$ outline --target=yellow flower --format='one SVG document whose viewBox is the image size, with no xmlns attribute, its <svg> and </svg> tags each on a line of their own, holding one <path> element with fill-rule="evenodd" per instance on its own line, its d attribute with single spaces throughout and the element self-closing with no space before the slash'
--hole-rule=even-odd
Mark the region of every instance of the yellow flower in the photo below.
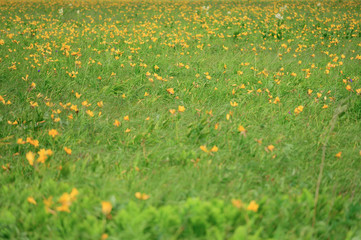
<svg viewBox="0 0 361 240">
<path fill-rule="evenodd" d="M 267 145 L 267 149 L 272 152 L 273 151 L 275 147 L 273 145 L 269 145 L 268 147 Z"/>
<path fill-rule="evenodd" d="M 69 155 L 73 154 L 72 153 L 72 150 L 70 148 L 64 147 L 64 151 Z"/>
<path fill-rule="evenodd" d="M 110 202 L 106 201 L 102 201 L 101 203 L 102 207 L 102 213 L 105 215 L 109 215 L 112 209 L 112 204 Z"/>
<path fill-rule="evenodd" d="M 172 88 L 168 88 L 167 91 L 168 93 L 173 95 L 174 93 L 174 89 Z"/>
<path fill-rule="evenodd" d="M 101 108 L 103 107 L 103 101 L 101 101 L 97 103 L 97 106 Z"/>
<path fill-rule="evenodd" d="M 335 157 L 340 158 L 342 154 L 342 152 L 338 152 L 335 156 Z"/>
<path fill-rule="evenodd" d="M 280 98 L 278 97 L 276 97 L 273 103 L 276 104 L 280 102 Z"/>
<path fill-rule="evenodd" d="M 242 132 L 246 132 L 246 129 L 241 125 L 239 125 L 238 130 L 238 131 L 242 133 Z"/>
<path fill-rule="evenodd" d="M 116 120 L 115 120 L 113 124 L 114 126 L 119 127 L 120 125 L 120 121 Z"/>
<path fill-rule="evenodd" d="M 82 94 L 80 94 L 76 92 L 75 95 L 78 100 L 80 98 Z"/>
<path fill-rule="evenodd" d="M 57 130 L 56 129 L 53 129 L 49 130 L 48 134 L 54 138 L 56 137 L 54 136 L 57 136 L 59 134 Z"/>
<path fill-rule="evenodd" d="M 78 191 L 76 188 L 73 188 L 70 194 L 70 197 L 71 201 L 75 201 L 76 200 L 76 196 L 77 196 L 79 192 Z"/>
<path fill-rule="evenodd" d="M 38 140 L 34 140 L 29 137 L 27 137 L 26 142 L 29 143 L 35 147 L 38 147 L 39 145 L 39 141 Z"/>
<path fill-rule="evenodd" d="M 50 157 L 53 153 L 50 149 L 44 150 L 46 149 L 40 149 L 39 153 L 38 151 L 39 156 L 37 160 L 37 162 L 39 162 L 44 163 L 45 161 L 48 157 L 49 155 Z"/>
<path fill-rule="evenodd" d="M 243 204 L 241 200 L 236 199 L 232 199 L 232 205 L 239 209 L 243 207 Z"/>
<path fill-rule="evenodd" d="M 234 107 L 238 106 L 238 103 L 234 101 L 235 102 L 230 101 L 230 105 Z"/>
<path fill-rule="evenodd" d="M 205 152 L 208 153 L 208 150 L 206 146 L 204 145 L 200 146 L 200 149 Z"/>
<path fill-rule="evenodd" d="M 294 111 L 296 115 L 303 111 L 303 107 L 304 108 L 301 104 L 301 106 L 298 106 L 297 109 L 296 107 Z"/>
<path fill-rule="evenodd" d="M 20 138 L 18 139 L 17 140 L 17 144 L 25 144 L 26 142 L 22 140 L 24 139 Z"/>
<path fill-rule="evenodd" d="M 108 234 L 104 233 L 103 233 L 101 237 L 101 240 L 106 240 L 108 238 Z"/>
<path fill-rule="evenodd" d="M 51 213 L 54 214 L 55 212 L 51 209 L 50 209 L 53 204 L 53 200 L 52 202 L 53 197 L 51 196 L 47 199 L 45 199 L 43 200 L 45 207 L 47 213 Z"/>
<path fill-rule="evenodd" d="M 33 197 L 29 197 L 28 196 L 27 201 L 32 204 L 37 205 L 37 203 Z"/>
<path fill-rule="evenodd" d="M 346 88 L 346 90 L 351 91 L 352 89 L 353 88 L 349 85 L 347 85 Z"/>
<path fill-rule="evenodd" d="M 175 109 L 171 109 L 168 111 L 172 114 L 175 114 L 176 112 L 176 110 Z"/>
<path fill-rule="evenodd" d="M 184 112 L 186 108 L 185 107 L 180 105 L 179 107 L 178 105 L 178 111 L 180 112 Z"/>
<path fill-rule="evenodd" d="M 34 153 L 30 151 L 26 154 L 26 158 L 31 166 L 33 166 L 34 161 L 35 157 L 35 153 Z"/>
<path fill-rule="evenodd" d="M 259 206 L 255 201 L 251 201 L 248 206 L 247 209 L 248 210 L 256 212 L 258 211 Z"/>
<path fill-rule="evenodd" d="M 125 121 L 129 121 L 130 120 L 128 115 L 123 118 Z"/>
<path fill-rule="evenodd" d="M 86 112 L 90 117 L 94 117 L 94 113 L 90 110 L 87 110 Z"/>
<path fill-rule="evenodd" d="M 217 152 L 218 151 L 218 147 L 217 146 L 213 146 L 211 150 L 209 151 L 212 152 Z"/>
<path fill-rule="evenodd" d="M 70 213 L 69 205 L 65 204 L 64 205 L 58 206 L 56 209 L 57 211 L 62 212 L 69 212 Z"/>
<path fill-rule="evenodd" d="M 140 200 L 145 200 L 149 199 L 150 196 L 144 193 L 136 192 L 135 195 L 136 198 Z"/>
<path fill-rule="evenodd" d="M 325 105 L 321 108 L 326 109 L 328 108 L 328 105 L 324 104 Z"/>
</svg>

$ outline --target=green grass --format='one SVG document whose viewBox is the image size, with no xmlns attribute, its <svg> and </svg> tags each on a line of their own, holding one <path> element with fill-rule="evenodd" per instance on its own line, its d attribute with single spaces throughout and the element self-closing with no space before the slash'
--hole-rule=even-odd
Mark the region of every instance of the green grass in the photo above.
<svg viewBox="0 0 361 240">
<path fill-rule="evenodd" d="M 361 235 L 361 137 L 361 56 L 360 1 L 302 1 L 33 1 L 3 1 L 0 5 L 0 163 L 0 239 L 109 239 L 359 239 Z M 40 149 L 49 149 L 54 153 L 42 163 L 37 161 Z M 29 143 L 18 144 L 29 137 L 39 141 L 38 148 Z M 28 162 L 29 151 L 36 154 L 33 166 Z M 112 207 L 110 212 L 102 208 L 102 202 L 109 202 Z M 60 133 L 53 138 L 48 132 L 53 128 Z M 253 210 L 247 207 L 253 200 L 259 207 Z M 77 197 L 67 195 L 75 188 L 78 192 Z M 138 191 L 149 199 L 137 199 Z M 64 151 L 64 146 L 72 150 L 71 156 Z M 70 211 L 60 211 L 59 206 L 68 207 Z M 45 204 L 48 198 L 53 197 L 53 204 Z M 186 107 L 184 112 L 177 111 L 180 105 Z M 295 109 L 303 105 L 303 110 L 297 114 Z M 283 19 L 276 19 L 275 13 L 280 13 Z M 240 124 L 247 132 L 238 131 Z M 208 152 L 202 151 L 200 146 L 206 146 Z M 215 145 L 219 151 L 210 152 Z M 75 78 L 69 75 L 74 70 Z M 172 87 L 174 94 L 167 92 Z"/>
</svg>

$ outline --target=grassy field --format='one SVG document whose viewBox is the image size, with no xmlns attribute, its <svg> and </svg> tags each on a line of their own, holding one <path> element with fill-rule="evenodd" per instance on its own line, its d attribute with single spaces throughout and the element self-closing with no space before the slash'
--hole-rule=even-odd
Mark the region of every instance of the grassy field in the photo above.
<svg viewBox="0 0 361 240">
<path fill-rule="evenodd" d="M 0 167 L 0 239 L 272 239 L 361 239 L 361 1 L 83 1 L 45 1 L 0 1 Z"/>
</svg>

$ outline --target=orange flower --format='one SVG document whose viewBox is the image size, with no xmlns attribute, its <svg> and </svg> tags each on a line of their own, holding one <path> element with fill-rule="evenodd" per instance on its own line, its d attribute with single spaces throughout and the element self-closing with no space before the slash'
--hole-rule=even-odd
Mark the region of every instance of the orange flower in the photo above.
<svg viewBox="0 0 361 240">
<path fill-rule="evenodd" d="M 64 151 L 69 155 L 73 154 L 72 153 L 72 150 L 70 148 L 64 147 Z"/>
<path fill-rule="evenodd" d="M 178 111 L 180 112 L 184 112 L 186 108 L 185 107 L 180 105 L 179 107 L 178 105 Z"/>
<path fill-rule="evenodd" d="M 101 101 L 97 103 L 98 107 L 102 108 L 104 104 L 103 105 L 103 101 Z"/>
<path fill-rule="evenodd" d="M 340 158 L 341 158 L 342 152 L 338 152 L 336 155 L 335 153 L 335 157 Z"/>
<path fill-rule="evenodd" d="M 86 112 L 90 117 L 94 117 L 94 113 L 90 110 L 87 110 Z"/>
<path fill-rule="evenodd" d="M 243 207 L 243 204 L 241 200 L 236 199 L 232 199 L 232 205 L 239 209 Z"/>
<path fill-rule="evenodd" d="M 174 89 L 172 88 L 168 88 L 167 91 L 168 93 L 173 95 L 174 93 Z"/>
<path fill-rule="evenodd" d="M 33 166 L 34 161 L 35 157 L 35 153 L 34 153 L 30 151 L 30 153 L 29 151 L 26 155 L 26 158 L 31 166 Z"/>
<path fill-rule="evenodd" d="M 251 201 L 248 206 L 247 209 L 248 210 L 256 212 L 258 211 L 259 206 L 255 201 Z"/>
<path fill-rule="evenodd" d="M 211 150 L 209 151 L 212 152 L 217 152 L 218 151 L 218 147 L 217 146 L 213 146 Z"/>
<path fill-rule="evenodd" d="M 119 127 L 120 125 L 120 121 L 116 120 L 115 120 L 113 124 L 114 126 Z"/>
<path fill-rule="evenodd" d="M 240 124 L 238 128 L 239 132 L 242 132 L 240 133 L 245 132 L 246 132 L 246 129 L 241 125 Z"/>
<path fill-rule="evenodd" d="M 275 147 L 273 145 L 269 145 L 268 147 L 267 145 L 267 149 L 272 152 L 273 151 Z"/>
<path fill-rule="evenodd" d="M 296 115 L 303 111 L 304 107 L 301 105 L 302 106 L 298 106 L 297 109 L 296 107 L 294 111 Z"/>
<path fill-rule="evenodd" d="M 135 195 L 136 198 L 140 200 L 145 200 L 149 199 L 150 196 L 144 193 L 136 192 Z"/>
<path fill-rule="evenodd" d="M 33 197 L 29 197 L 28 196 L 27 201 L 32 204 L 37 205 L 37 203 Z"/>
<path fill-rule="evenodd" d="M 101 203 L 102 207 L 102 213 L 105 215 L 109 215 L 112 209 L 112 204 L 110 202 L 106 201 L 102 201 Z"/>
<path fill-rule="evenodd" d="M 206 146 L 204 145 L 200 146 L 200 149 L 205 152 L 208 153 L 208 150 Z"/>
<path fill-rule="evenodd" d="M 55 138 L 55 136 L 59 135 L 58 131 L 56 129 L 52 129 L 50 130 L 49 130 L 48 134 L 54 138 Z"/>
</svg>

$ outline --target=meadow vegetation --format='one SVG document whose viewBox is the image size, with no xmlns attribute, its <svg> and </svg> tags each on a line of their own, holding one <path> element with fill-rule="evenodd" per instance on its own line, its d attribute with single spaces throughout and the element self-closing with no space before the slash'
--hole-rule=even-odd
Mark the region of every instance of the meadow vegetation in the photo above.
<svg viewBox="0 0 361 240">
<path fill-rule="evenodd" d="M 141 1 L 135 0 L 115 1 L 2 1 L 0 7 L 0 239 L 351 239 L 361 239 L 361 28 L 361 1 L 355 1 L 177 1 L 163 0 Z"/>
</svg>

